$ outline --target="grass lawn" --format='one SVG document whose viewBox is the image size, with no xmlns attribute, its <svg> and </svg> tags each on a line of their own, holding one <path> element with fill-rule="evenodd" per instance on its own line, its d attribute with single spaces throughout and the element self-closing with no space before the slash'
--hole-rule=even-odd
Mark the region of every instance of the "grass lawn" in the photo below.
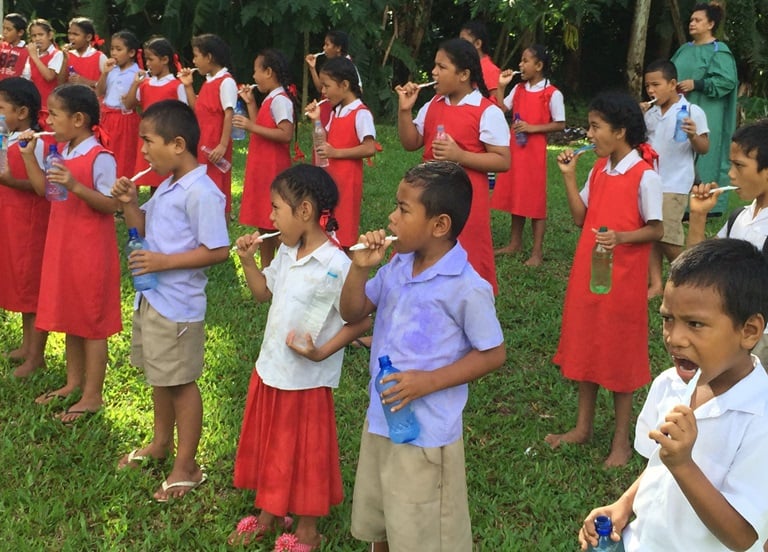
<svg viewBox="0 0 768 552">
<path fill-rule="evenodd" d="M 0 550 L 227 550 L 226 537 L 240 518 L 252 512 L 253 494 L 232 488 L 233 463 L 249 377 L 260 347 L 268 306 L 253 302 L 233 253 L 229 262 L 211 268 L 208 289 L 206 368 L 200 382 L 205 412 L 199 459 L 206 467 L 210 480 L 181 501 L 159 505 L 151 497 L 170 466 L 156 465 L 147 470 L 115 470 L 118 457 L 150 439 L 152 424 L 151 395 L 141 373 L 129 364 L 130 325 L 133 291 L 123 263 L 123 332 L 110 339 L 105 396 L 106 408 L 98 415 L 67 428 L 51 416 L 72 401 L 41 407 L 32 402 L 39 393 L 61 385 L 65 376 L 63 335 L 51 335 L 47 352 L 47 367 L 23 382 L 12 378 L 12 363 L 0 358 L 0 461 L 5 475 L 0 490 Z M 580 230 L 572 223 L 552 148 L 550 152 L 549 222 L 545 244 L 545 264 L 539 268 L 524 267 L 525 256 L 499 258 L 497 265 L 500 287 L 496 308 L 504 330 L 509 359 L 502 369 L 471 385 L 464 421 L 469 492 L 476 551 L 576 550 L 576 530 L 590 508 L 616 499 L 645 466 L 638 455 L 623 469 L 604 470 L 600 465 L 608 452 L 613 425 L 612 400 L 605 390 L 599 394 L 594 438 L 590 444 L 551 451 L 542 439 L 548 432 L 566 430 L 575 422 L 576 389 L 551 362 L 558 340 L 562 305 L 571 259 Z M 367 403 L 368 358 L 365 350 L 348 349 L 340 386 L 335 392 L 345 499 L 319 526 L 327 538 L 324 551 L 367 550 L 349 534 L 351 498 L 361 427 Z M 393 127 L 381 126 L 379 139 L 385 148 L 372 167 L 366 167 L 362 229 L 385 228 L 398 181 L 406 169 L 419 161 L 420 153 L 403 153 Z M 656 375 L 670 364 L 661 342 L 658 298 L 649 303 L 652 370 Z M 21 316 L 0 311 L 0 351 L 14 348 L 21 340 Z M 509 216 L 494 212 L 492 223 L 495 246 L 502 246 L 508 240 Z M 236 152 L 233 192 L 239 201 L 245 152 L 242 148 Z M 579 160 L 580 181 L 584 180 L 595 156 L 589 151 Z M 247 231 L 233 222 L 229 231 L 232 239 Z M 594 335 L 584 327 L 584 339 L 612 339 L 611 335 Z M 249 547 L 254 550 L 272 550 L 271 540 Z M 121 221 L 116 228 L 123 244 L 128 230 Z M 646 391 L 636 394 L 635 409 L 638 413 Z M 526 226 L 526 241 L 530 249 L 530 231 Z"/>
</svg>

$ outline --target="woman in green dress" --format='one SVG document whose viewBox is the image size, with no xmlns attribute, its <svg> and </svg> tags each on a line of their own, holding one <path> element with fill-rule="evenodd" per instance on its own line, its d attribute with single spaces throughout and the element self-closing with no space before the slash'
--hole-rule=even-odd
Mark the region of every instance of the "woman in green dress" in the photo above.
<svg viewBox="0 0 768 552">
<path fill-rule="evenodd" d="M 709 130 L 710 149 L 707 154 L 699 157 L 696 163 L 697 173 L 702 182 L 715 182 L 720 186 L 729 185 L 728 171 L 730 167 L 729 154 L 731 138 L 736 126 L 736 111 L 738 80 L 735 61 L 732 53 L 726 44 L 717 40 L 714 35 L 723 17 L 723 9 L 718 3 L 711 2 L 695 4 L 689 23 L 689 31 L 692 41 L 681 46 L 671 59 L 678 71 L 678 90 L 686 95 L 688 101 L 701 107 L 706 114 Z M 721 194 L 713 214 L 722 214 L 727 210 L 727 192 Z"/>
</svg>

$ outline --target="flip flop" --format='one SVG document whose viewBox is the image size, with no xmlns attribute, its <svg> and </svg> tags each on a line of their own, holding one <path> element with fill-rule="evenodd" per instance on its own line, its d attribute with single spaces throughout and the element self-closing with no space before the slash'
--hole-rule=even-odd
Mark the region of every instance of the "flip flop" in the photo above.
<svg viewBox="0 0 768 552">
<path fill-rule="evenodd" d="M 232 546 L 238 546 L 236 545 L 246 546 L 254 542 L 260 541 L 269 533 L 278 528 L 276 523 L 275 527 L 270 527 L 259 522 L 256 516 L 251 515 L 241 519 L 238 523 L 235 530 L 230 534 L 227 540 L 228 544 Z M 282 524 L 280 528 L 284 530 L 290 530 L 293 522 L 293 518 L 285 515 L 282 519 Z M 279 520 L 274 520 L 279 523 Z"/>
<path fill-rule="evenodd" d="M 319 534 L 320 542 L 317 546 L 299 542 L 295 534 L 287 533 L 282 533 L 276 540 L 273 552 L 312 552 L 320 549 L 325 538 L 322 534 Z"/>
<path fill-rule="evenodd" d="M 161 486 L 164 492 L 173 489 L 186 488 L 187 490 L 183 495 L 177 498 L 182 498 L 201 485 L 207 480 L 207 476 L 205 472 L 202 472 L 202 478 L 198 481 L 180 481 L 172 483 L 168 483 L 166 479 Z M 163 499 L 156 498 L 155 501 L 159 503 L 164 503 L 168 502 L 170 497 L 167 497 Z"/>
<path fill-rule="evenodd" d="M 86 410 L 75 410 L 68 408 L 63 412 L 59 413 L 54 416 L 61 421 L 63 425 L 68 426 L 72 425 L 79 420 L 84 419 L 88 419 L 92 417 L 97 414 L 99 410 L 94 411 Z M 76 417 L 70 420 L 65 421 L 61 419 L 68 415 L 75 415 Z"/>
<path fill-rule="evenodd" d="M 138 452 L 139 449 L 134 449 L 128 453 L 125 463 L 121 465 L 122 460 L 124 457 L 119 460 L 118 464 L 117 469 L 120 470 L 130 467 L 135 467 L 131 464 L 140 464 L 146 461 L 153 460 L 154 458 L 150 456 L 139 455 Z"/>
<path fill-rule="evenodd" d="M 56 391 L 48 391 L 43 394 L 39 396 L 35 399 L 35 403 L 41 405 L 46 405 L 55 400 L 60 399 L 65 399 L 69 396 L 56 393 Z"/>
</svg>

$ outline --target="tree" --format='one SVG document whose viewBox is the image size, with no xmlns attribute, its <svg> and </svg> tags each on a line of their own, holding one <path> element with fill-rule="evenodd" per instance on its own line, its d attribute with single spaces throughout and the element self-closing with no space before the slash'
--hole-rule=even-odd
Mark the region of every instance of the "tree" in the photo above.
<svg viewBox="0 0 768 552">
<path fill-rule="evenodd" d="M 641 96 L 645 63 L 646 40 L 648 29 L 648 21 L 651 5 L 651 0 L 637 0 L 635 3 L 635 10 L 632 25 L 629 36 L 629 44 L 626 67 L 628 88 L 638 98 Z"/>
</svg>

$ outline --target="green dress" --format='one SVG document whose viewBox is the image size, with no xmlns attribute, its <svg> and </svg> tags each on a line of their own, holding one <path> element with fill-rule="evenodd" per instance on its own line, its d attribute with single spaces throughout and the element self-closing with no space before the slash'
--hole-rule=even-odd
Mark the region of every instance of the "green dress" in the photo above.
<svg viewBox="0 0 768 552">
<path fill-rule="evenodd" d="M 677 68 L 679 81 L 690 79 L 697 81 L 696 88 L 687 94 L 688 101 L 699 106 L 705 112 L 709 129 L 709 150 L 707 154 L 698 157 L 696 164 L 697 172 L 702 182 L 717 182 L 719 186 L 729 185 L 730 181 L 727 175 L 730 167 L 729 155 L 731 138 L 736 126 L 736 109 L 738 85 L 737 69 L 733 55 L 727 45 L 719 41 L 714 41 L 703 45 L 696 45 L 692 42 L 682 45 L 673 56 L 671 60 Z M 728 202 L 727 193 L 721 193 L 713 212 L 723 214 L 726 209 Z"/>
</svg>

